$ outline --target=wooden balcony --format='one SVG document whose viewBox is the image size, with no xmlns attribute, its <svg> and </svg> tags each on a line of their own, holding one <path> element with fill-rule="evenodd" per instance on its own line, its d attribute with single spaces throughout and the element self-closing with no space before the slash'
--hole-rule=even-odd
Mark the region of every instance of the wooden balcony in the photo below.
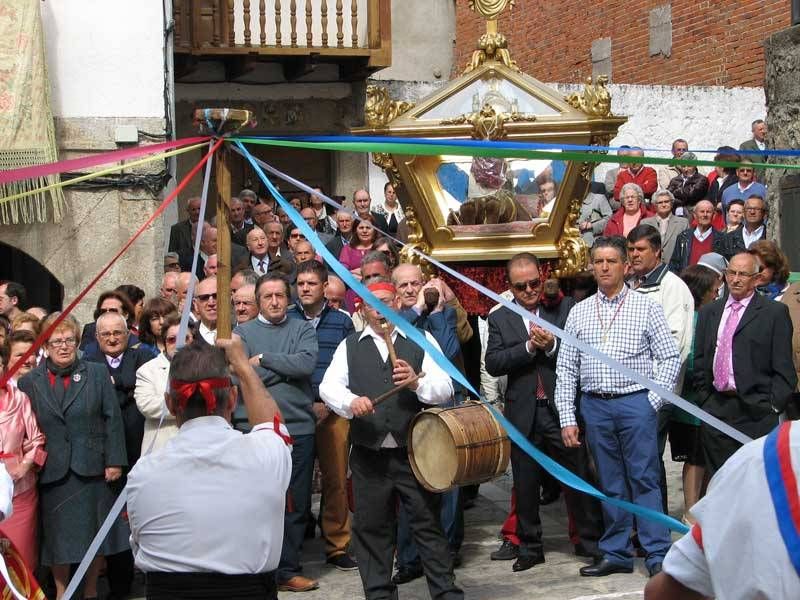
<svg viewBox="0 0 800 600">
<path fill-rule="evenodd" d="M 174 32 L 174 48 L 177 80 L 192 81 L 202 62 L 216 61 L 224 66 L 224 80 L 239 80 L 266 63 L 281 64 L 285 81 L 295 81 L 314 72 L 321 64 L 336 65 L 339 69 L 319 69 L 320 73 L 338 73 L 330 79 L 341 80 L 361 79 L 391 64 L 391 0 L 173 0 Z"/>
</svg>

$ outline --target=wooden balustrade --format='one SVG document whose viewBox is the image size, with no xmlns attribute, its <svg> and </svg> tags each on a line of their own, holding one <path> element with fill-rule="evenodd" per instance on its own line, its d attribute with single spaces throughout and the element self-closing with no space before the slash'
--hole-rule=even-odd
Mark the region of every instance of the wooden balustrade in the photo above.
<svg viewBox="0 0 800 600">
<path fill-rule="evenodd" d="M 370 67 L 377 68 L 390 65 L 391 51 L 391 0 L 288 0 L 261 0 L 257 2 L 249 0 L 173 0 L 174 32 L 174 52 L 197 55 L 282 55 L 287 56 L 310 55 L 327 55 L 347 57 L 366 57 Z M 305 37 L 305 46 L 297 43 Z"/>
</svg>

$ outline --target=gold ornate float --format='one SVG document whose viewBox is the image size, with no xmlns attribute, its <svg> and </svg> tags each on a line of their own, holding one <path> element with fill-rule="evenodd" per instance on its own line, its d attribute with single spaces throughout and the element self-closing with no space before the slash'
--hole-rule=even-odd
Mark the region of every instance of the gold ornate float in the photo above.
<svg viewBox="0 0 800 600">
<path fill-rule="evenodd" d="M 569 276 L 585 268 L 588 253 L 576 225 L 583 197 L 587 194 L 595 162 L 471 158 L 454 156 L 419 156 L 395 154 L 373 154 L 373 160 L 399 188 L 409 219 L 409 244 L 447 263 L 480 263 L 505 260 L 519 251 L 530 251 L 545 259 L 552 259 L 556 275 Z M 583 90 L 566 97 L 520 70 L 511 57 L 505 37 L 497 30 L 497 18 L 514 0 L 471 0 L 470 7 L 487 19 L 487 28 L 464 72 L 439 91 L 414 105 L 392 100 L 384 88 L 368 86 L 365 127 L 354 130 L 353 134 L 444 139 L 500 140 L 606 146 L 626 119 L 612 115 L 606 77 L 587 82 Z M 535 190 L 549 178 L 558 182 L 557 194 L 541 218 L 543 200 Z"/>
</svg>

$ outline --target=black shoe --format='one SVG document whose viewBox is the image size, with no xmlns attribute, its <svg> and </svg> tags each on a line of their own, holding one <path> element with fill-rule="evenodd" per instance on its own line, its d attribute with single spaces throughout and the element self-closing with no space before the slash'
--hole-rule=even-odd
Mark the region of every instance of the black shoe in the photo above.
<svg viewBox="0 0 800 600">
<path fill-rule="evenodd" d="M 401 585 L 422 577 L 424 573 L 421 565 L 416 565 L 411 567 L 399 568 L 398 570 L 392 578 L 392 582 L 396 585 Z"/>
<path fill-rule="evenodd" d="M 511 569 L 515 572 L 518 572 L 527 570 L 538 564 L 541 564 L 545 562 L 545 558 L 544 555 L 532 555 L 534 556 L 520 557 L 515 561 Z"/>
<path fill-rule="evenodd" d="M 579 572 L 581 576 L 590 577 L 600 577 L 618 573 L 633 573 L 633 567 L 627 567 L 613 563 L 605 559 L 601 559 L 595 563 L 595 564 L 581 568 Z"/>
<path fill-rule="evenodd" d="M 499 549 L 490 554 L 490 560 L 514 560 L 518 555 L 519 547 L 508 540 L 503 540 L 503 541 Z"/>
<path fill-rule="evenodd" d="M 355 560 L 346 554 L 340 554 L 327 558 L 326 563 L 341 571 L 352 571 L 358 569 L 358 565 Z"/>
<path fill-rule="evenodd" d="M 560 497 L 561 493 L 561 488 L 557 487 L 553 490 L 544 490 L 540 498 L 540 505 L 545 506 L 553 503 L 557 501 Z"/>
<path fill-rule="evenodd" d="M 653 577 L 662 571 L 662 564 L 663 563 L 659 562 L 654 564 L 648 568 L 648 572 L 650 577 Z"/>
<path fill-rule="evenodd" d="M 574 545 L 574 554 L 579 557 L 598 559 L 599 561 L 602 557 L 597 550 L 593 551 L 590 551 L 581 543 Z"/>
</svg>

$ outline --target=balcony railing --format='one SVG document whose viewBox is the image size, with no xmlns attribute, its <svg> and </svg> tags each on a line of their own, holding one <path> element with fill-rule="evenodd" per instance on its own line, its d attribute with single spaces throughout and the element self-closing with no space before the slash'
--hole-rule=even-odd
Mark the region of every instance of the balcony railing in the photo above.
<svg viewBox="0 0 800 600">
<path fill-rule="evenodd" d="M 173 0 L 175 52 L 181 54 L 206 55 L 257 55 L 288 56 L 318 55 L 367 58 L 369 67 L 378 68 L 390 65 L 391 53 L 391 0 Z"/>
</svg>

